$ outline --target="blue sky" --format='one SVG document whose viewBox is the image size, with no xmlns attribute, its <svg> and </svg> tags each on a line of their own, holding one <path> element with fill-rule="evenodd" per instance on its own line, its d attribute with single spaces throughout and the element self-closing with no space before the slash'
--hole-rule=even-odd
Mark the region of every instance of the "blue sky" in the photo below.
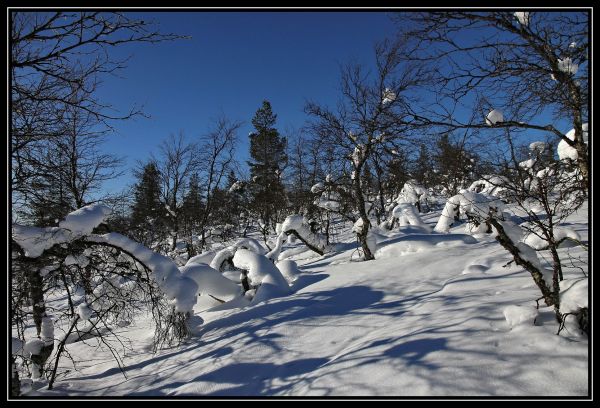
<svg viewBox="0 0 600 408">
<path fill-rule="evenodd" d="M 396 28 L 386 13 L 373 12 L 198 12 L 134 13 L 135 17 L 156 21 L 162 31 L 191 36 L 191 39 L 153 44 L 137 44 L 111 50 L 113 57 L 132 56 L 125 70 L 120 72 L 121 78 L 105 77 L 98 97 L 125 112 L 135 104 L 144 106 L 144 111 L 152 117 L 113 123 L 117 132 L 109 137 L 105 147 L 108 152 L 126 157 L 126 175 L 106 186 L 111 191 L 133 182 L 130 172 L 138 159 L 145 160 L 169 134 L 182 131 L 191 139 L 206 132 L 211 119 L 223 114 L 231 119 L 245 121 L 239 135 L 238 159 L 243 162 L 248 158 L 248 133 L 252 131 L 251 118 L 264 99 L 269 100 L 278 116 L 277 126 L 283 134 L 289 128 L 300 128 L 307 117 L 302 111 L 306 100 L 311 99 L 323 104 L 335 104 L 338 95 L 339 65 L 352 60 L 372 64 L 374 42 L 395 34 Z"/>
</svg>

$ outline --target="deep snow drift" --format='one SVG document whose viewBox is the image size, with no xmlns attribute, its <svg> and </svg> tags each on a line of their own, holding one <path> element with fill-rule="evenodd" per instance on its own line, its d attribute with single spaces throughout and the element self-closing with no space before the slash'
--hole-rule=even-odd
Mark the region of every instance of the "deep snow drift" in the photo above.
<svg viewBox="0 0 600 408">
<path fill-rule="evenodd" d="M 452 226 L 448 234 L 429 234 L 411 226 L 378 236 L 378 260 L 354 263 L 356 245 L 349 223 L 338 250 L 321 256 L 303 249 L 301 243 L 286 246 L 279 256 L 278 266 L 291 284 L 290 291 L 259 303 L 221 304 L 211 309 L 200 301 L 193 308 L 204 322 L 182 346 L 151 354 L 153 334 L 149 319 L 117 330 L 131 341 L 124 360 L 126 379 L 107 350 L 92 340 L 67 345 L 76 362 L 76 371 L 69 359 L 61 359 L 61 372 L 53 391 L 39 390 L 36 395 L 103 396 L 270 396 L 274 395 L 315 396 L 582 396 L 588 395 L 588 340 L 570 325 L 558 335 L 551 307 L 535 308 L 539 292 L 529 274 L 510 261 L 512 257 L 488 234 L 464 235 L 464 223 Z M 575 279 L 585 278 L 578 267 L 588 268 L 581 263 L 565 270 L 569 307 L 575 307 L 587 287 Z M 588 240 L 587 204 L 567 220 L 585 244 Z M 439 211 L 422 215 L 423 221 L 432 228 L 441 216 Z M 587 253 L 579 247 L 560 249 L 586 261 Z M 255 262 L 246 250 L 240 250 L 237 261 L 248 263 Z M 299 269 L 281 262 L 285 259 L 296 260 Z M 283 285 L 280 276 L 273 273 L 275 286 Z M 542 262 L 546 254 L 538 251 Z"/>
</svg>

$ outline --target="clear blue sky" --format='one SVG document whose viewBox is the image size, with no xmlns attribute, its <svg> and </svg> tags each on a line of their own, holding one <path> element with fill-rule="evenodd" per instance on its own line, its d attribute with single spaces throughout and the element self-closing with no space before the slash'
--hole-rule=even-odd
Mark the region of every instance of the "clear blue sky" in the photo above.
<svg viewBox="0 0 600 408">
<path fill-rule="evenodd" d="M 334 104 L 338 98 L 339 65 L 353 59 L 368 64 L 374 61 L 373 45 L 377 41 L 393 35 L 396 29 L 386 12 L 218 12 L 190 12 L 134 13 L 135 17 L 156 21 L 162 31 L 192 36 L 192 39 L 152 44 L 137 44 L 111 50 L 113 57 L 133 56 L 119 78 L 113 77 L 104 78 L 99 97 L 125 113 L 134 104 L 142 105 L 150 118 L 114 123 L 117 133 L 109 137 L 105 147 L 108 152 L 126 156 L 126 175 L 105 187 L 113 191 L 133 182 L 130 172 L 138 159 L 145 160 L 169 134 L 182 131 L 190 138 L 197 137 L 206 131 L 211 118 L 223 114 L 232 119 L 246 122 L 239 133 L 238 159 L 243 162 L 248 158 L 248 133 L 252 131 L 251 119 L 265 98 L 269 100 L 278 116 L 278 128 L 283 132 L 290 127 L 301 128 L 306 118 L 303 109 L 306 100 L 311 99 L 324 104 Z"/>
</svg>

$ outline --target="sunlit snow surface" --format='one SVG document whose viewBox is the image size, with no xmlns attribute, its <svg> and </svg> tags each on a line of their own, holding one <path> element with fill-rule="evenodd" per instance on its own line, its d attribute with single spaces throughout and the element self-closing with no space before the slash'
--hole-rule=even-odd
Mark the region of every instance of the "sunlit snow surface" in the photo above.
<svg viewBox="0 0 600 408">
<path fill-rule="evenodd" d="M 208 305 L 195 304 L 195 313 L 205 321 L 182 347 L 151 353 L 153 332 L 149 319 L 117 330 L 132 341 L 133 348 L 125 358 L 127 380 L 122 374 L 108 351 L 78 342 L 67 346 L 77 363 L 77 370 L 58 376 L 54 392 L 39 391 L 42 395 L 97 396 L 329 396 L 582 396 L 588 395 L 588 341 L 571 327 L 556 335 L 558 328 L 551 309 L 542 305 L 537 311 L 535 301 L 540 295 L 530 275 L 511 261 L 510 255 L 489 236 L 479 235 L 475 238 L 463 234 L 465 225 L 454 225 L 447 234 L 429 234 L 406 227 L 378 236 L 378 248 L 393 255 L 368 262 L 356 262 L 356 240 L 348 223 L 334 252 L 321 256 L 302 249 L 301 243 L 285 247 L 280 257 L 298 261 L 299 273 L 291 288 L 291 293 L 253 305 L 247 302 L 225 303 L 208 312 Z M 584 242 L 588 240 L 587 205 L 567 220 Z M 571 307 L 578 305 L 584 286 L 570 282 L 572 289 L 566 299 Z M 577 263 L 564 271 L 566 279 L 584 278 L 577 266 L 588 266 Z M 430 227 L 436 224 L 440 210 L 421 216 Z M 571 247 L 560 250 L 587 259 L 587 252 Z M 60 369 L 72 369 L 72 362 L 63 358 Z M 402 251 L 411 243 L 418 251 Z M 539 252 L 540 260 L 548 254 Z"/>
</svg>

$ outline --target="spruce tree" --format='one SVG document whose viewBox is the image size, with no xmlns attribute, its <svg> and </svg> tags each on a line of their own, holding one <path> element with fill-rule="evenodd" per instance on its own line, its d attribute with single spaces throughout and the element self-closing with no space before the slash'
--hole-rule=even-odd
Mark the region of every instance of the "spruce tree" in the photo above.
<svg viewBox="0 0 600 408">
<path fill-rule="evenodd" d="M 152 244 L 157 238 L 161 237 L 164 230 L 165 210 L 161 202 L 160 177 L 160 172 L 154 162 L 148 162 L 138 174 L 139 181 L 134 188 L 134 194 L 135 200 L 132 209 L 131 221 L 132 233 L 135 239 L 145 244 Z"/>
<path fill-rule="evenodd" d="M 286 206 L 285 190 L 282 181 L 282 173 L 287 161 L 286 148 L 286 138 L 281 136 L 275 126 L 276 116 L 272 111 L 271 104 L 265 100 L 262 106 L 256 113 L 251 122 L 257 131 L 250 134 L 250 154 L 252 160 L 248 162 L 252 179 L 250 185 L 252 198 L 251 207 L 264 223 L 263 234 L 267 233 L 268 228 L 274 226 L 278 219 L 278 212 Z"/>
</svg>

